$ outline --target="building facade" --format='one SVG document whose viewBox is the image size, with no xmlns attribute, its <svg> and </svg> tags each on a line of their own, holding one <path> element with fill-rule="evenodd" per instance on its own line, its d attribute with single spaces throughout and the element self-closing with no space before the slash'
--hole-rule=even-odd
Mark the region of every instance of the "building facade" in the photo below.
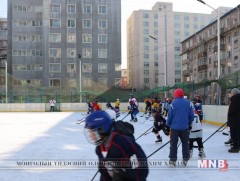
<svg viewBox="0 0 240 181">
<path fill-rule="evenodd" d="M 17 90 L 24 84 L 39 87 L 50 87 L 57 88 L 68 91 L 72 90 L 79 91 L 81 86 L 83 91 L 87 90 L 104 89 L 120 84 L 121 76 L 121 0 L 24 0 L 8 0 L 8 59 L 9 65 L 8 72 L 13 75 L 12 86 L 12 91 Z"/>
<path fill-rule="evenodd" d="M 208 80 L 218 80 L 218 62 L 217 51 L 218 47 L 217 36 L 217 19 L 211 23 L 182 42 L 182 78 L 183 82 L 192 82 L 197 83 L 202 82 Z M 239 71 L 240 67 L 240 40 L 239 36 L 240 32 L 240 4 L 238 7 L 234 8 L 220 17 L 220 78 L 222 78 L 229 74 Z M 217 83 L 213 82 L 212 84 L 208 86 L 205 90 L 201 90 L 197 93 L 205 96 L 206 104 L 218 104 L 218 100 L 227 103 L 227 92 L 222 89 L 221 95 L 216 94 L 218 93 Z M 226 82 L 226 84 L 231 84 L 231 82 Z M 238 79 L 234 80 L 234 84 Z M 218 96 L 222 98 L 218 99 Z M 238 82 L 235 84 L 238 85 Z"/>
<path fill-rule="evenodd" d="M 181 48 L 181 41 L 203 27 L 210 22 L 211 18 L 210 14 L 203 14 L 179 12 L 173 12 L 173 3 L 159 2 L 153 6 L 152 10 L 144 10 L 134 11 L 128 19 L 127 26 L 127 55 L 128 57 L 127 66 L 129 81 L 128 83 L 131 89 L 144 90 L 152 89 L 163 86 L 172 86 L 176 83 L 181 82 L 181 62 L 180 58 Z"/>
<path fill-rule="evenodd" d="M 3 102 L 7 101 L 3 99 L 6 99 L 6 74 L 7 56 L 7 19 L 5 18 L 0 18 L 0 93 L 1 91 L 0 99 L 0 103 Z"/>
</svg>

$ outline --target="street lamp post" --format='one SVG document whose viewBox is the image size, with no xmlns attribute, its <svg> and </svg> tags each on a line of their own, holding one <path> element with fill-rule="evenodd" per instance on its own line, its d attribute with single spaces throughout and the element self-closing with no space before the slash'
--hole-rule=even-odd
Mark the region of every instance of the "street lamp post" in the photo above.
<svg viewBox="0 0 240 181">
<path fill-rule="evenodd" d="M 82 66 L 81 63 L 82 65 L 81 60 L 81 54 L 78 54 L 79 62 L 79 84 L 80 98 L 80 104 L 82 101 L 82 86 L 81 73 Z"/>
<path fill-rule="evenodd" d="M 7 62 L 5 58 L 5 81 L 6 81 L 5 85 L 6 99 L 6 103 L 8 103 L 8 82 L 7 73 L 7 69 L 8 65 L 7 67 Z"/>
<path fill-rule="evenodd" d="M 220 16 L 219 11 L 206 3 L 202 0 L 196 0 L 203 4 L 209 7 L 215 11 L 217 12 L 217 59 L 218 65 L 217 78 L 219 81 L 220 77 Z M 221 88 L 219 82 L 218 83 L 218 104 L 221 105 Z"/>
</svg>

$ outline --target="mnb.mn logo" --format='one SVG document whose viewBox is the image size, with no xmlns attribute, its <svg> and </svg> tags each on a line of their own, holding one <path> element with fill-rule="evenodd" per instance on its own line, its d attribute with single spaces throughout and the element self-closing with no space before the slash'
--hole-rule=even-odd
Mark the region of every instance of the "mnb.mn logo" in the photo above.
<svg viewBox="0 0 240 181">
<path fill-rule="evenodd" d="M 198 160 L 198 168 L 219 168 L 221 172 L 222 171 L 227 171 L 228 169 L 228 167 L 227 160 Z"/>
</svg>

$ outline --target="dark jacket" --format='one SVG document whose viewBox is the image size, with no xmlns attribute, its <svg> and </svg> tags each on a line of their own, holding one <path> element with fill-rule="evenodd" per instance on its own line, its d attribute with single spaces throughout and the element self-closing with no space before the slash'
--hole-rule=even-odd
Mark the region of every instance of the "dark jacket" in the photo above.
<svg viewBox="0 0 240 181">
<path fill-rule="evenodd" d="M 146 180 L 148 173 L 148 168 L 146 155 L 142 149 L 137 143 L 127 136 L 122 135 L 115 132 L 112 133 L 112 134 L 107 148 L 105 148 L 101 145 L 96 147 L 96 153 L 98 156 L 100 162 L 99 169 L 101 176 L 100 181 L 113 181 L 117 180 L 126 181 L 146 181 Z M 112 163 L 111 166 L 115 173 L 113 178 L 111 178 L 106 167 L 103 163 Z M 102 151 L 107 151 L 107 155 L 104 157 L 102 153 Z M 136 164 L 139 163 L 139 165 Z"/>
<path fill-rule="evenodd" d="M 240 94 L 237 94 L 233 95 L 230 99 L 230 103 L 228 111 L 228 120 L 227 125 L 230 127 L 240 127 Z"/>
</svg>

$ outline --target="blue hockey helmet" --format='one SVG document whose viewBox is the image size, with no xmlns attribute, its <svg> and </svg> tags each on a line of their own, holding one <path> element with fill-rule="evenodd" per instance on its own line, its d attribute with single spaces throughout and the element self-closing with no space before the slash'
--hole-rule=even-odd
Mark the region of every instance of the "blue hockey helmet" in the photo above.
<svg viewBox="0 0 240 181">
<path fill-rule="evenodd" d="M 89 142 L 96 145 L 99 145 L 103 143 L 105 137 L 111 134 L 113 120 L 110 117 L 108 113 L 105 112 L 100 110 L 92 113 L 88 116 L 86 117 L 85 122 L 85 126 L 84 133 Z"/>
</svg>

